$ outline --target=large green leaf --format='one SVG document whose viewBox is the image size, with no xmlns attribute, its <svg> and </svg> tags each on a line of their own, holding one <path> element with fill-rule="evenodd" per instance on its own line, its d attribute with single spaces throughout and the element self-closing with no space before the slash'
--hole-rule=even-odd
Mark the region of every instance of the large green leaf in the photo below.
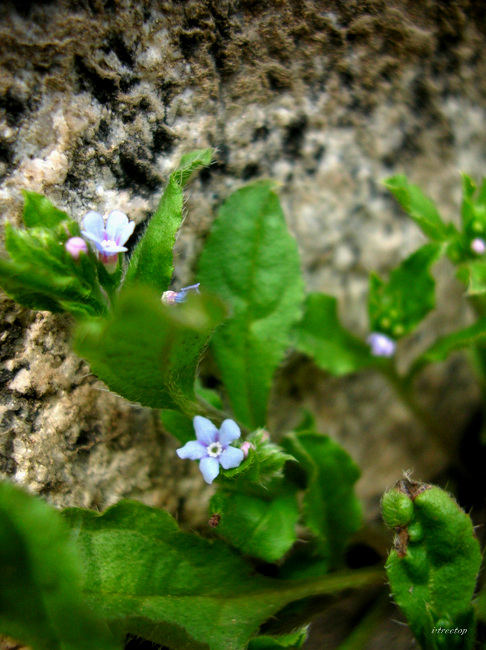
<svg viewBox="0 0 486 650">
<path fill-rule="evenodd" d="M 218 534 L 227 540 L 245 554 L 262 559 L 268 562 L 274 562 L 280 559 L 291 547 L 297 539 L 296 527 L 299 516 L 299 510 L 296 498 L 296 489 L 280 481 L 278 491 L 269 489 L 256 490 L 253 495 L 250 490 L 248 494 L 230 491 L 221 490 L 211 499 L 211 512 L 221 516 L 217 530 Z"/>
<path fill-rule="evenodd" d="M 174 269 L 173 264 L 173 249 L 178 231 L 182 223 L 183 199 L 182 188 L 194 172 L 201 168 L 210 164 L 212 157 L 212 150 L 199 150 L 183 156 L 177 170 L 171 174 L 169 181 L 156 211 L 150 220 L 147 228 L 142 238 L 137 245 L 131 257 L 125 281 L 129 284 L 134 282 L 152 287 L 161 293 L 169 287 Z"/>
<path fill-rule="evenodd" d="M 385 180 L 384 184 L 387 189 L 391 191 L 398 202 L 421 229 L 425 235 L 435 242 L 448 242 L 458 234 L 454 225 L 450 223 L 445 223 L 440 216 L 434 203 L 430 198 L 426 197 L 418 186 L 409 183 L 405 175 L 398 174 Z"/>
<path fill-rule="evenodd" d="M 232 315 L 212 339 L 212 347 L 236 417 L 251 428 L 265 425 L 268 399 L 274 373 L 289 343 L 290 330 L 300 316 L 303 297 L 303 285 L 296 243 L 288 232 L 278 198 L 270 183 L 262 180 L 234 192 L 221 208 L 201 257 L 199 276 L 202 286 L 222 297 L 232 307 Z"/>
<path fill-rule="evenodd" d="M 123 501 L 107 510 L 103 515 L 81 509 L 68 509 L 64 514 L 71 527 L 84 560 L 85 574 L 84 589 L 90 603 L 109 623 L 111 628 L 121 633 L 130 633 L 177 650 L 243 650 L 263 622 L 291 601 L 314 595 L 332 593 L 341 589 L 354 588 L 383 581 L 383 572 L 369 569 L 335 574 L 307 580 L 281 581 L 262 576 L 236 552 L 221 540 L 208 541 L 194 534 L 181 532 L 172 518 L 166 513 L 132 501 Z"/>
<path fill-rule="evenodd" d="M 120 650 L 122 646 L 122 636 L 117 643 L 105 623 L 101 622 L 88 608 L 81 591 L 82 578 L 80 561 L 65 524 L 57 513 L 40 499 L 31 496 L 7 482 L 1 482 L 0 487 L 0 632 L 30 646 L 35 650 Z"/>
<path fill-rule="evenodd" d="M 426 244 L 412 254 L 390 273 L 389 281 L 385 282 L 375 274 L 370 274 L 370 286 L 368 304 L 369 310 L 370 330 L 386 334 L 396 339 L 412 332 L 418 324 L 435 306 L 435 282 L 430 273 L 430 268 L 437 260 L 443 251 L 443 246 L 434 244 Z"/>
<path fill-rule="evenodd" d="M 195 398 L 194 389 L 195 374 L 200 357 L 212 332 L 225 316 L 225 309 L 220 300 L 214 297 L 193 295 L 186 303 L 169 307 L 162 304 L 159 295 L 147 287 L 134 286 L 122 291 L 115 309 L 107 319 L 91 319 L 80 324 L 76 331 L 74 347 L 77 352 L 88 360 L 94 373 L 107 384 L 110 389 L 128 399 L 155 408 L 184 410 L 190 415 L 196 415 L 198 410 L 193 403 Z"/>
<path fill-rule="evenodd" d="M 312 432 L 300 432 L 287 435 L 282 442 L 282 446 L 289 451 L 303 467 L 308 477 L 303 502 L 303 522 L 317 538 L 319 551 L 322 557 L 328 558 L 330 567 L 339 566 L 342 562 L 346 545 L 350 536 L 361 526 L 361 505 L 354 492 L 354 485 L 359 477 L 359 469 L 347 452 L 328 436 Z"/>
<path fill-rule="evenodd" d="M 304 317 L 296 329 L 296 349 L 311 357 L 319 367 L 335 375 L 342 375 L 354 372 L 363 368 L 379 364 L 378 360 L 370 354 L 369 346 L 346 330 L 341 324 L 337 312 L 337 302 L 334 297 L 319 293 L 312 293 L 307 298 L 305 306 Z"/>
</svg>

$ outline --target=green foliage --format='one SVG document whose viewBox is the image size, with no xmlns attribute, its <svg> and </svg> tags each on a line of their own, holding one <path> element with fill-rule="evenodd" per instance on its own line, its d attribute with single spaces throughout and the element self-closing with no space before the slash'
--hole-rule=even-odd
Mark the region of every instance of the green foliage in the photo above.
<svg viewBox="0 0 486 650">
<path fill-rule="evenodd" d="M 408 182 L 406 176 L 398 174 L 387 179 L 384 183 L 385 187 L 390 190 L 398 202 L 412 219 L 415 221 L 425 235 L 433 241 L 439 243 L 449 242 L 453 238 L 457 236 L 457 231 L 453 224 L 445 223 L 440 216 L 433 201 L 424 195 L 419 187 Z"/>
<path fill-rule="evenodd" d="M 460 648 L 466 650 L 473 647 L 475 626 L 474 613 L 471 603 L 481 562 L 479 544 L 470 519 L 447 493 L 436 487 L 415 482 L 405 478 L 383 496 L 383 515 L 386 523 L 396 529 L 395 547 L 390 553 L 386 567 L 393 595 L 405 615 L 414 634 L 424 650 L 432 650 Z M 452 632 L 439 634 L 436 628 L 443 628 Z M 456 628 L 468 631 L 463 635 L 453 632 Z M 408 499 L 413 506 L 403 507 L 404 499 Z"/>
<path fill-rule="evenodd" d="M 110 389 L 128 399 L 155 408 L 182 410 L 193 416 L 197 411 L 194 389 L 195 374 L 200 357 L 212 332 L 225 316 L 225 308 L 218 299 L 208 296 L 192 296 L 188 302 L 174 308 L 163 305 L 158 294 L 147 287 L 132 286 L 122 291 L 115 309 L 107 319 L 90 319 L 80 324 L 76 330 L 74 348 L 82 356 L 88 360 L 93 370 L 107 385 Z"/>
<path fill-rule="evenodd" d="M 307 627 L 289 634 L 271 637 L 266 635 L 257 637 L 251 640 L 248 647 L 248 650 L 280 650 L 284 648 L 288 650 L 298 650 L 302 648 L 307 638 Z"/>
<path fill-rule="evenodd" d="M 370 569 L 318 577 L 310 580 L 285 581 L 267 578 L 255 572 L 253 567 L 221 540 L 208 541 L 194 534 L 181 532 L 172 518 L 166 513 L 132 501 L 121 501 L 101 515 L 83 509 L 69 509 L 64 512 L 82 555 L 85 572 L 84 584 L 89 602 L 117 634 L 133 634 L 174 649 L 244 650 L 262 623 L 290 602 L 314 595 L 333 593 L 342 589 L 376 583 L 383 580 L 382 573 Z"/>
<path fill-rule="evenodd" d="M 158 207 L 150 221 L 144 235 L 137 245 L 131 257 L 129 266 L 125 280 L 127 284 L 135 283 L 149 286 L 161 293 L 168 289 L 174 271 L 173 262 L 173 249 L 178 231 L 182 223 L 183 196 L 182 189 L 194 172 L 210 164 L 212 157 L 212 150 L 199 150 L 182 157 L 181 161 L 177 169 L 171 175 Z"/>
<path fill-rule="evenodd" d="M 300 316 L 303 297 L 303 285 L 296 243 L 288 232 L 278 198 L 269 182 L 256 182 L 233 193 L 221 208 L 201 257 L 199 276 L 202 286 L 218 295 L 230 305 L 233 314 L 214 335 L 211 345 L 235 414 L 236 418 L 251 428 L 265 425 L 269 394 L 273 375 L 287 348 L 291 329 Z"/>
<path fill-rule="evenodd" d="M 341 324 L 337 312 L 337 302 L 335 298 L 321 293 L 312 293 L 307 298 L 305 305 L 304 315 L 296 330 L 296 348 L 313 359 L 318 366 L 334 375 L 342 375 L 354 372 L 373 365 L 377 365 L 381 362 L 370 354 L 369 346 L 346 330 Z"/>
<path fill-rule="evenodd" d="M 31 496 L 6 482 L 0 484 L 0 634 L 8 635 L 36 650 L 122 650 L 122 636 L 117 643 L 105 623 L 101 622 L 86 606 L 81 590 L 81 569 L 74 545 L 60 516 L 40 499 Z"/>
<path fill-rule="evenodd" d="M 306 482 L 302 508 L 303 522 L 317 538 L 320 555 L 328 561 L 330 567 L 334 568 L 342 564 L 346 545 L 350 536 L 361 526 L 361 505 L 354 492 L 354 485 L 359 477 L 359 469 L 345 450 L 327 436 L 310 431 L 290 434 L 282 440 L 282 445 L 304 468 L 306 475 Z"/>
<path fill-rule="evenodd" d="M 19 303 L 28 308 L 60 312 L 67 311 L 77 317 L 88 315 L 100 315 L 105 313 L 107 302 L 100 290 L 97 280 L 96 261 L 94 256 L 82 254 L 76 262 L 65 249 L 64 245 L 69 238 L 79 234 L 79 227 L 45 199 L 41 201 L 38 194 L 33 201 L 31 192 L 26 194 L 26 205 L 27 223 L 34 224 L 26 230 L 14 228 L 7 223 L 5 229 L 5 246 L 10 258 L 0 258 L 0 284 L 7 294 Z M 34 209 L 39 204 L 53 208 L 37 214 Z M 36 225 L 45 219 L 50 227 L 43 227 Z M 55 218 L 59 215 L 64 215 L 62 220 L 59 224 Z"/>
<path fill-rule="evenodd" d="M 71 221 L 66 213 L 58 209 L 45 197 L 37 193 L 23 190 L 24 199 L 23 218 L 24 223 L 27 228 L 41 228 L 55 230 L 64 221 Z"/>
<path fill-rule="evenodd" d="M 161 420 L 165 430 L 175 437 L 182 445 L 195 438 L 195 432 L 192 419 L 179 411 L 166 409 L 161 412 Z"/>
<path fill-rule="evenodd" d="M 412 332 L 418 324 L 435 306 L 435 282 L 430 273 L 430 267 L 441 255 L 443 247 L 433 244 L 426 244 L 407 258 L 395 269 L 391 272 L 388 283 L 384 282 L 377 274 L 370 274 L 370 286 L 368 304 L 369 309 L 370 329 L 388 335 L 394 339 L 398 339 Z"/>
</svg>

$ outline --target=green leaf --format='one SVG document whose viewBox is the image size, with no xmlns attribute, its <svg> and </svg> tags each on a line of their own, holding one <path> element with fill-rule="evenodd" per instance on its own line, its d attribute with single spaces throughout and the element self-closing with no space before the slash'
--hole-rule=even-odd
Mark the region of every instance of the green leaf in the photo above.
<svg viewBox="0 0 486 650">
<path fill-rule="evenodd" d="M 60 239 L 59 233 L 38 228 L 32 228 L 28 230 L 20 230 L 13 228 L 7 223 L 5 229 L 5 245 L 12 259 L 0 258 L 0 284 L 7 294 L 26 307 L 57 312 L 67 311 L 76 316 L 95 315 L 103 314 L 106 309 L 106 301 L 101 292 L 97 281 L 94 257 L 82 254 L 76 263 L 66 251 L 63 244 L 63 239 L 67 241 L 68 235 Z"/>
<path fill-rule="evenodd" d="M 408 182 L 406 176 L 398 174 L 387 179 L 384 182 L 385 187 L 392 193 L 398 202 L 421 229 L 423 233 L 433 241 L 438 243 L 447 242 L 458 235 L 457 231 L 454 225 L 450 223 L 445 223 L 440 216 L 433 201 L 424 195 L 419 187 Z"/>
<path fill-rule="evenodd" d="M 131 257 L 125 281 L 127 285 L 133 283 L 143 284 L 156 290 L 161 294 L 168 289 L 173 275 L 173 249 L 178 231 L 182 223 L 183 197 L 182 188 L 194 172 L 211 163 L 212 150 L 199 150 L 183 157 L 177 170 L 171 174 L 169 181 L 156 211 L 150 220 L 144 235 L 137 245 Z"/>
<path fill-rule="evenodd" d="M 383 515 L 385 522 L 396 530 L 394 548 L 390 553 L 386 567 L 394 599 L 405 615 L 412 631 L 422 647 L 426 649 L 437 650 L 441 648 L 466 650 L 474 646 L 475 617 L 471 603 L 481 562 L 480 548 L 469 517 L 445 491 L 433 486 L 419 483 L 406 478 L 397 483 L 394 489 L 386 493 L 383 498 Z M 446 633 L 438 634 L 436 628 L 444 628 Z M 462 633 L 453 632 L 457 628 L 466 631 Z"/>
<path fill-rule="evenodd" d="M 214 297 L 193 295 L 185 304 L 170 306 L 163 305 L 158 294 L 146 287 L 133 286 L 121 292 L 116 307 L 107 319 L 94 319 L 81 323 L 76 330 L 74 346 L 76 352 L 88 360 L 94 372 L 110 389 L 128 399 L 153 408 L 186 410 L 190 416 L 197 414 L 194 389 L 195 373 L 202 353 L 212 332 L 225 316 L 225 309 L 220 300 Z"/>
<path fill-rule="evenodd" d="M 23 220 L 27 228 L 38 227 L 49 229 L 55 229 L 62 222 L 66 220 L 70 220 L 66 213 L 58 209 L 45 197 L 40 194 L 30 191 L 23 190 L 22 192 L 24 199 Z"/>
<path fill-rule="evenodd" d="M 437 339 L 430 347 L 415 360 L 410 369 L 408 375 L 410 378 L 420 371 L 428 364 L 441 362 L 447 359 L 450 354 L 455 351 L 473 346 L 480 342 L 484 343 L 486 339 L 486 317 L 483 317 L 473 324 L 467 327 Z"/>
<path fill-rule="evenodd" d="M 307 297 L 303 318 L 296 330 L 296 349 L 312 358 L 318 366 L 334 375 L 342 375 L 354 372 L 365 367 L 376 366 L 378 362 L 370 353 L 369 346 L 346 330 L 341 324 L 337 312 L 337 302 L 335 298 L 321 293 L 312 293 Z"/>
<path fill-rule="evenodd" d="M 60 516 L 42 500 L 31 496 L 7 482 L 1 482 L 0 490 L 0 632 L 30 646 L 35 650 L 114 650 L 122 648 L 122 637 L 116 642 L 105 623 L 99 621 L 87 607 L 81 591 L 81 567 L 74 545 Z"/>
<path fill-rule="evenodd" d="M 244 650 L 262 623 L 288 603 L 309 596 L 334 592 L 346 588 L 379 583 L 383 580 L 383 572 L 369 569 L 298 581 L 281 581 L 259 575 L 240 555 L 221 540 L 205 540 L 194 534 L 179 531 L 176 522 L 166 513 L 132 501 L 123 501 L 110 508 L 102 515 L 87 510 L 69 509 L 64 513 L 83 556 L 85 571 L 85 590 L 90 603 L 108 622 L 111 628 L 121 634 L 133 634 L 176 650 Z"/>
<path fill-rule="evenodd" d="M 370 325 L 371 330 L 385 334 L 397 339 L 412 332 L 418 324 L 435 306 L 435 282 L 430 273 L 430 267 L 439 257 L 444 250 L 442 246 L 431 244 L 426 244 L 407 258 L 396 268 L 390 274 L 389 283 L 385 282 L 375 274 L 370 274 L 370 286 L 368 302 Z"/>
<path fill-rule="evenodd" d="M 467 295 L 480 295 L 486 293 L 486 262 L 478 260 L 472 262 L 467 265 L 468 277 L 468 286 Z"/>
<path fill-rule="evenodd" d="M 233 193 L 221 208 L 201 257 L 199 276 L 202 286 L 217 294 L 231 306 L 232 314 L 223 327 L 215 333 L 211 345 L 236 417 L 251 428 L 263 426 L 266 420 L 268 399 L 273 376 L 287 348 L 291 329 L 300 316 L 303 297 L 303 285 L 296 243 L 287 230 L 283 213 L 271 183 L 266 181 L 251 184 Z"/>
<path fill-rule="evenodd" d="M 249 642 L 248 650 L 279 650 L 284 647 L 288 650 L 298 650 L 302 648 L 307 638 L 307 628 L 304 628 L 289 634 L 277 636 L 260 636 L 253 639 Z"/>
<path fill-rule="evenodd" d="M 160 414 L 162 423 L 166 431 L 167 431 L 171 434 L 183 445 L 187 442 L 195 439 L 195 432 L 192 419 L 178 411 L 165 409 Z"/>
<path fill-rule="evenodd" d="M 280 488 L 276 494 L 274 490 L 261 490 L 255 494 L 247 494 L 220 490 L 211 500 L 211 513 L 222 515 L 216 532 L 245 554 L 270 562 L 274 562 L 278 560 L 289 550 L 296 540 L 296 526 L 299 516 L 299 511 L 296 499 L 296 489 L 279 482 Z"/>
<path fill-rule="evenodd" d="M 330 567 L 336 567 L 342 563 L 346 545 L 349 538 L 361 525 L 361 505 L 354 492 L 354 485 L 359 477 L 359 469 L 347 452 L 329 437 L 313 432 L 300 432 L 287 435 L 282 441 L 282 445 L 303 467 L 307 475 L 307 483 L 302 506 L 304 523 L 316 537 L 321 555 L 329 559 Z"/>
</svg>

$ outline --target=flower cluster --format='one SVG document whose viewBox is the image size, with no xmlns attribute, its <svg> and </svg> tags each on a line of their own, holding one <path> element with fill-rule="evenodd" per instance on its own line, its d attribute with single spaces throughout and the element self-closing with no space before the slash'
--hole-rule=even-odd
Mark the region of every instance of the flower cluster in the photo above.
<svg viewBox="0 0 486 650">
<path fill-rule="evenodd" d="M 200 460 L 199 468 L 206 482 L 210 485 L 218 475 L 220 470 L 220 465 L 225 469 L 237 468 L 241 463 L 245 456 L 242 450 L 231 446 L 231 443 L 238 439 L 241 434 L 239 427 L 233 420 L 229 419 L 224 420 L 219 430 L 209 419 L 201 416 L 195 416 L 193 422 L 197 440 L 188 442 L 176 452 L 181 459 Z"/>
</svg>

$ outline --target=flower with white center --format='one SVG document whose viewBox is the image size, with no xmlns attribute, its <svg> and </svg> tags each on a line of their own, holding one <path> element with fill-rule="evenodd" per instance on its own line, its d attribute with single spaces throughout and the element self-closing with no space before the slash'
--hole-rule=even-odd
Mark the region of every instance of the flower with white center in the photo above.
<svg viewBox="0 0 486 650">
<path fill-rule="evenodd" d="M 173 305 L 177 303 L 181 303 L 186 301 L 187 297 L 187 293 L 190 291 L 194 291 L 195 293 L 199 293 L 199 289 L 200 283 L 198 283 L 181 289 L 180 292 L 171 291 L 167 291 L 163 293 L 161 299 L 164 304 L 169 305 Z"/>
<path fill-rule="evenodd" d="M 133 232 L 135 226 L 135 222 L 129 221 L 127 216 L 119 210 L 115 210 L 109 213 L 105 226 L 103 218 L 101 214 L 94 211 L 87 212 L 83 220 L 83 227 L 82 234 L 94 243 L 99 253 L 99 257 L 103 264 L 107 266 L 107 270 L 111 272 L 116 269 L 119 253 L 128 251 L 124 245 Z"/>
<path fill-rule="evenodd" d="M 220 470 L 220 465 L 225 469 L 237 468 L 244 459 L 244 452 L 240 449 L 231 446 L 231 443 L 239 438 L 241 434 L 239 427 L 233 420 L 229 419 L 224 420 L 219 430 L 209 419 L 201 416 L 195 416 L 193 422 L 197 440 L 188 442 L 181 448 L 176 450 L 177 455 L 182 459 L 200 460 L 199 468 L 206 482 L 210 485 L 218 475 Z"/>
<path fill-rule="evenodd" d="M 396 350 L 396 342 L 387 336 L 383 334 L 374 332 L 367 337 L 367 342 L 370 346 L 372 355 L 378 357 L 386 357 L 388 358 L 393 356 Z"/>
<path fill-rule="evenodd" d="M 478 255 L 483 255 L 486 251 L 486 243 L 484 239 L 479 238 L 475 238 L 471 243 L 470 247 L 472 251 Z"/>
<path fill-rule="evenodd" d="M 65 249 L 74 260 L 78 260 L 81 254 L 88 254 L 88 247 L 85 241 L 80 237 L 71 237 L 65 244 Z"/>
</svg>

